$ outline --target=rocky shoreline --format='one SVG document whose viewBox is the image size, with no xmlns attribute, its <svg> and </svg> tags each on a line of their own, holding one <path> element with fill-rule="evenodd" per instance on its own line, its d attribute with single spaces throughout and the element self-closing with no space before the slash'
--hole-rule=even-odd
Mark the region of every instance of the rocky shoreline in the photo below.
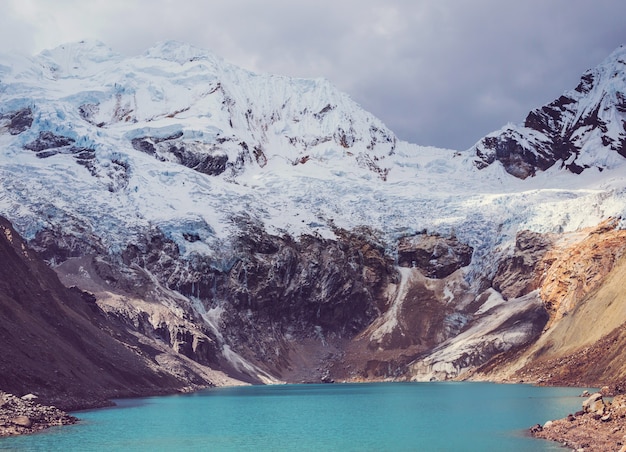
<svg viewBox="0 0 626 452">
<path fill-rule="evenodd" d="M 626 452 L 626 394 L 621 394 L 616 396 L 610 401 L 604 399 L 606 392 L 600 392 L 591 395 L 587 394 L 582 395 L 588 396 L 582 404 L 582 409 L 559 420 L 549 421 L 542 425 L 538 424 L 530 428 L 530 432 L 533 437 L 559 442 L 562 446 L 577 451 L 602 452 L 613 451 Z"/>
<path fill-rule="evenodd" d="M 0 437 L 34 433 L 55 426 L 75 424 L 79 419 L 53 406 L 41 405 L 35 402 L 36 396 L 31 394 L 21 397 L 17 397 L 11 394 L 0 391 Z"/>
</svg>

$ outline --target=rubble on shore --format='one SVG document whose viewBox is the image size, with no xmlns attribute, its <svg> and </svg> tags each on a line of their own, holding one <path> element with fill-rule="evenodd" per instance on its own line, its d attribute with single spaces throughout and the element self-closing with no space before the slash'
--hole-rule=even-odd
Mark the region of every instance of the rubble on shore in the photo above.
<svg viewBox="0 0 626 452">
<path fill-rule="evenodd" d="M 582 409 L 576 413 L 570 414 L 564 419 L 549 421 L 542 425 L 538 424 L 530 428 L 531 435 L 535 437 L 558 442 L 564 447 L 578 451 L 613 451 L 626 452 L 626 395 L 617 395 L 610 401 L 605 400 L 601 392 L 589 395 L 582 404 Z"/>
<path fill-rule="evenodd" d="M 11 394 L 0 391 L 0 437 L 33 433 L 54 426 L 68 425 L 76 423 L 78 419 L 53 406 L 40 405 L 34 401 L 38 398 L 31 394 L 26 395 L 21 398 Z"/>
</svg>

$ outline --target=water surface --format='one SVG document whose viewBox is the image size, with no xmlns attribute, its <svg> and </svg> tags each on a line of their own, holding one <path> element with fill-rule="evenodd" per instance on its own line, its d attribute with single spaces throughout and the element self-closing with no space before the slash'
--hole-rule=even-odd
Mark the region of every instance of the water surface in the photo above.
<svg viewBox="0 0 626 452">
<path fill-rule="evenodd" d="M 212 389 L 192 394 L 117 401 L 118 407 L 75 413 L 82 421 L 76 425 L 51 429 L 41 434 L 0 440 L 0 450 L 51 451 L 279 451 L 524 451 L 560 450 L 556 444 L 530 438 L 525 434 L 531 425 L 567 415 L 580 409 L 582 389 L 534 387 L 527 385 L 502 385 L 487 383 L 396 383 L 261 386 Z"/>
</svg>

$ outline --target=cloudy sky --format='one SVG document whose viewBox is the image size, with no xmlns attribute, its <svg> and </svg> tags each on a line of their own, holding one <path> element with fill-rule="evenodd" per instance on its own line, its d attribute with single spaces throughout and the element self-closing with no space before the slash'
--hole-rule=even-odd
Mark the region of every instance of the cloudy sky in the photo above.
<svg viewBox="0 0 626 452">
<path fill-rule="evenodd" d="M 563 91 L 575 87 L 582 72 L 598 64 L 621 44 L 626 44 L 626 1 L 618 0 L 202 0 L 0 0 L 0 52 L 35 53 L 68 42 L 89 38 L 99 39 L 118 52 L 134 57 L 159 41 L 175 39 L 208 49 L 226 60 L 253 71 L 309 78 L 325 77 L 369 111 L 383 120 L 400 138 L 419 144 L 466 150 L 482 136 L 508 123 L 522 122 L 528 111 L 558 97 Z"/>
</svg>

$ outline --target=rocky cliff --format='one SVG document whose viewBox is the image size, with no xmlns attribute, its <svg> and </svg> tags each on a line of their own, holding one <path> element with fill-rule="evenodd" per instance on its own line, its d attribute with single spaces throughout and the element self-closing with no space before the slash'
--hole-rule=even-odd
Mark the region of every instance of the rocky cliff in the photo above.
<svg viewBox="0 0 626 452">
<path fill-rule="evenodd" d="M 3 359 L 0 365 L 0 387 L 17 395 L 36 393 L 41 401 L 67 409 L 103 404 L 108 398 L 136 396 L 185 390 L 219 383 L 217 376 L 193 362 L 188 362 L 137 335 L 135 328 L 127 328 L 124 322 L 107 314 L 99 307 L 95 296 L 74 286 L 67 288 L 59 280 L 57 276 L 26 243 L 5 218 L 0 218 L 0 329 L 0 340 Z"/>
</svg>

